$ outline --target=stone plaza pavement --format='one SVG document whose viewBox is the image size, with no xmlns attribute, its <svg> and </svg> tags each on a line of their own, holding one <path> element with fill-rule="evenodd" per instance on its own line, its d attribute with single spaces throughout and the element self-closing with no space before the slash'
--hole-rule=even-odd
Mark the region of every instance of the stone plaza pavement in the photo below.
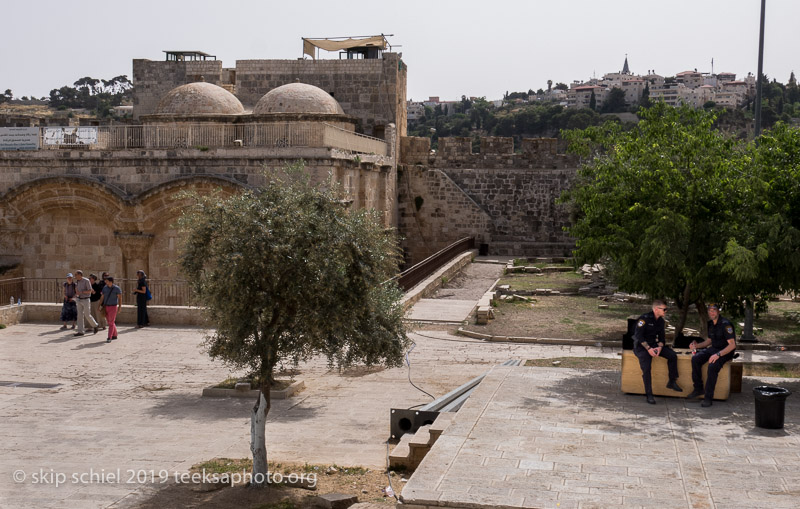
<svg viewBox="0 0 800 509">
<path fill-rule="evenodd" d="M 156 326 L 143 329 L 121 326 L 118 340 L 107 345 L 103 333 L 75 338 L 70 331 L 58 331 L 59 324 L 24 323 L 0 330 L 0 381 L 59 384 L 53 388 L 0 387 L 0 508 L 73 508 L 131 507 L 154 487 L 135 479 L 166 471 L 170 477 L 186 472 L 191 465 L 217 457 L 249 458 L 249 415 L 253 400 L 201 398 L 201 390 L 232 375 L 223 364 L 211 361 L 200 349 L 204 333 L 199 329 Z M 405 408 L 431 400 L 408 383 L 408 367 L 379 370 L 354 369 L 340 374 L 320 359 L 301 365 L 297 379 L 305 381 L 306 389 L 291 399 L 274 401 L 267 425 L 268 452 L 270 460 L 363 466 L 383 469 L 386 463 L 390 408 Z M 488 343 L 452 336 L 439 330 L 410 334 L 416 344 L 409 355 L 411 381 L 437 397 L 506 360 L 568 356 L 616 356 L 616 350 L 590 347 Z M 121 479 L 109 478 L 119 470 Z"/>
<path fill-rule="evenodd" d="M 680 398 L 657 398 L 657 405 L 648 405 L 643 397 L 619 393 L 619 372 L 527 367 L 494 367 L 445 430 L 402 491 L 401 498 L 409 509 L 439 506 L 473 508 L 486 507 L 575 508 L 604 507 L 683 508 L 800 508 L 800 401 L 796 395 L 787 399 L 785 428 L 779 431 L 755 428 L 752 388 L 763 382 L 745 377 L 743 391 L 706 409 Z M 800 380 L 766 379 L 766 383 L 782 385 L 796 394 L 800 389 Z"/>
</svg>

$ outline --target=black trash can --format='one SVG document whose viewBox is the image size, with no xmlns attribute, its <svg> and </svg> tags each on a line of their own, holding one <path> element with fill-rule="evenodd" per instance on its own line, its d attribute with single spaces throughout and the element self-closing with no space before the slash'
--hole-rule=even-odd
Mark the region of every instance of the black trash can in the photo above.
<svg viewBox="0 0 800 509">
<path fill-rule="evenodd" d="M 769 429 L 781 429 L 784 425 L 785 403 L 786 398 L 792 393 L 787 389 L 775 386 L 758 386 L 753 389 L 755 400 L 755 422 L 757 427 Z"/>
</svg>

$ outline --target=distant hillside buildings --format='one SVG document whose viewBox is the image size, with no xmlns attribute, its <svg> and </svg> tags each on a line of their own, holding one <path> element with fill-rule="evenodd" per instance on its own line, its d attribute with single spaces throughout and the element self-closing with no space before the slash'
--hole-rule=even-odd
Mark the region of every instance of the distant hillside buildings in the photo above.
<svg viewBox="0 0 800 509">
<path fill-rule="evenodd" d="M 528 101 L 516 98 L 513 102 L 532 102 L 544 100 L 554 102 L 573 108 L 590 108 L 592 93 L 595 98 L 595 108 L 599 110 L 606 101 L 614 88 L 624 91 L 626 107 L 637 107 L 641 102 L 646 89 L 652 102 L 662 101 L 672 106 L 689 105 L 698 109 L 710 101 L 719 106 L 734 108 L 742 106 L 755 95 L 756 77 L 750 73 L 742 80 L 737 80 L 734 73 L 724 72 L 716 74 L 700 72 L 693 70 L 680 72 L 673 77 L 664 77 L 649 69 L 646 75 L 634 74 L 630 72 L 626 56 L 622 71 L 604 74 L 602 78 L 593 78 L 587 81 L 574 81 L 566 91 L 554 88 L 529 96 Z M 453 114 L 455 109 L 450 105 L 460 101 L 440 101 L 438 97 L 430 97 L 428 101 L 420 102 L 408 101 L 408 121 L 415 121 L 424 115 L 425 107 L 442 106 L 442 113 Z M 508 101 L 490 101 L 497 107 Z"/>
<path fill-rule="evenodd" d="M 626 57 L 622 72 L 605 74 L 601 79 L 592 79 L 586 82 L 574 81 L 567 93 L 567 106 L 580 108 L 589 106 L 593 91 L 595 96 L 596 107 L 600 108 L 607 99 L 612 89 L 617 88 L 625 91 L 625 102 L 628 107 L 640 104 L 646 87 L 651 101 L 663 101 L 671 106 L 688 105 L 698 108 L 711 101 L 721 106 L 738 107 L 746 103 L 748 97 L 755 93 L 756 78 L 751 73 L 742 81 L 737 81 L 734 73 L 725 72 L 717 74 L 697 72 L 697 70 L 680 72 L 673 77 L 663 77 L 650 70 L 646 75 L 638 75 L 630 73 Z"/>
</svg>

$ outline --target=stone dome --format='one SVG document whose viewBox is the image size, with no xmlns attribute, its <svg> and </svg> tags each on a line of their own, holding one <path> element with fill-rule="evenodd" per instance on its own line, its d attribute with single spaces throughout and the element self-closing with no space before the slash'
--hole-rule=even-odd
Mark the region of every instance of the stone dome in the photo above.
<svg viewBox="0 0 800 509">
<path fill-rule="evenodd" d="M 163 96 L 155 110 L 155 114 L 172 115 L 234 115 L 243 113 L 244 109 L 240 101 L 231 93 L 219 86 L 204 82 L 195 82 L 176 87 Z"/>
<path fill-rule="evenodd" d="M 252 111 L 254 115 L 289 113 L 294 114 L 313 114 L 344 115 L 344 111 L 336 100 L 329 94 L 318 87 L 302 83 L 292 83 L 275 88 L 264 95 L 258 102 Z"/>
</svg>

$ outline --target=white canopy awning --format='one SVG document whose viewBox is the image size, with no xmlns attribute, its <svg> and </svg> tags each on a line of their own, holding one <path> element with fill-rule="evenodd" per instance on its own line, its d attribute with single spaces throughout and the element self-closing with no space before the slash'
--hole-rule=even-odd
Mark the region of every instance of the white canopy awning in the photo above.
<svg viewBox="0 0 800 509">
<path fill-rule="evenodd" d="M 328 51 L 337 51 L 357 47 L 377 47 L 385 51 L 387 45 L 387 41 L 383 35 L 356 39 L 350 38 L 338 40 L 324 39 L 309 39 L 303 38 L 303 52 L 315 59 L 315 48 L 319 48 Z"/>
</svg>

